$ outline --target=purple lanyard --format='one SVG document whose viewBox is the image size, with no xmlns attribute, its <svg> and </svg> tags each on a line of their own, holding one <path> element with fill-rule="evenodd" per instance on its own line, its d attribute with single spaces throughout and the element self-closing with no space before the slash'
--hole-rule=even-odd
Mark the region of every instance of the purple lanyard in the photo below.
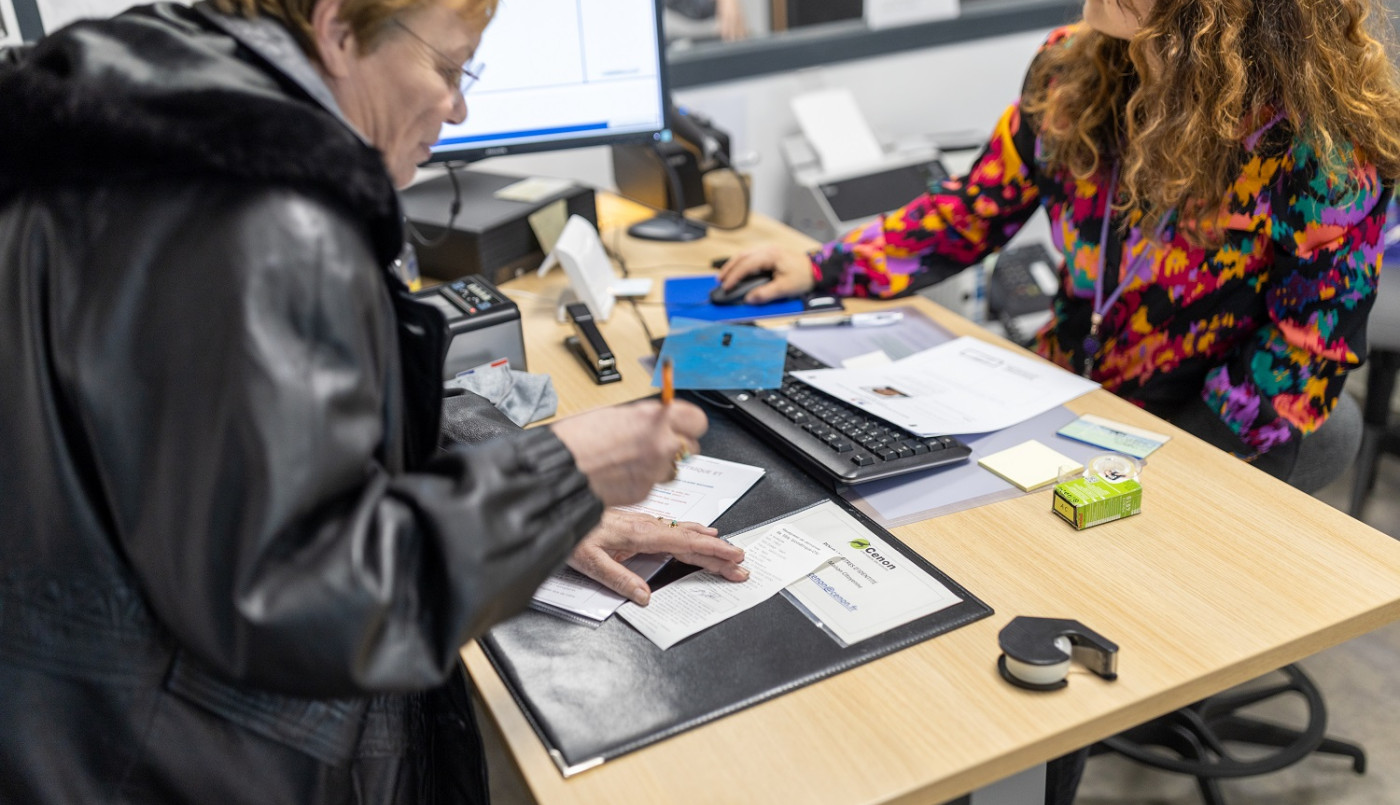
<svg viewBox="0 0 1400 805">
<path fill-rule="evenodd" d="M 1099 240 L 1100 248 L 1099 270 L 1094 282 L 1094 304 L 1090 319 L 1090 329 L 1083 342 L 1084 357 L 1082 375 L 1090 379 L 1096 354 L 1101 346 L 1099 338 L 1104 313 L 1116 303 L 1125 288 L 1142 277 L 1144 270 L 1150 268 L 1151 264 L 1147 259 L 1149 253 L 1162 238 L 1169 216 L 1164 216 L 1157 226 L 1150 241 L 1137 256 L 1132 259 L 1127 272 L 1106 301 L 1103 297 L 1103 287 L 1104 277 L 1108 269 L 1107 261 L 1108 241 L 1113 200 L 1118 176 L 1118 165 L 1114 164 L 1105 203 L 1103 221 Z"/>
</svg>

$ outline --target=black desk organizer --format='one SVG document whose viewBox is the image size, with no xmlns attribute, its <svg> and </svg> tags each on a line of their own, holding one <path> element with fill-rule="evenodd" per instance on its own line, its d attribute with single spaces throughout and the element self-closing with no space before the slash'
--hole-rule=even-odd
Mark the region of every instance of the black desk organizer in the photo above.
<svg viewBox="0 0 1400 805">
<path fill-rule="evenodd" d="M 992 609 L 838 497 L 847 511 L 963 599 L 961 603 L 842 649 L 780 594 L 663 652 L 615 615 L 595 629 L 531 610 L 495 627 L 480 643 L 565 776 L 908 646 L 992 614 Z M 705 454 L 767 468 L 764 477 L 714 524 L 725 535 L 833 496 L 821 485 L 792 466 L 720 412 L 710 409 L 711 426 L 702 443 Z M 675 561 L 653 580 L 654 588 L 694 570 Z"/>
</svg>

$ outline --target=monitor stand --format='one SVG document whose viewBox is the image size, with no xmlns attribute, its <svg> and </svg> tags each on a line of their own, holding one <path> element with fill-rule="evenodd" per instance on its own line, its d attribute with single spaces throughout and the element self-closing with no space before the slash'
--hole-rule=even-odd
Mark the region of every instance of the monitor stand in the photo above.
<svg viewBox="0 0 1400 805">
<path fill-rule="evenodd" d="M 660 241 L 681 242 L 697 240 L 704 237 L 707 233 L 706 227 L 700 223 L 686 218 L 676 212 L 665 212 L 652 218 L 634 224 L 627 230 L 630 236 L 641 239 Z"/>
</svg>

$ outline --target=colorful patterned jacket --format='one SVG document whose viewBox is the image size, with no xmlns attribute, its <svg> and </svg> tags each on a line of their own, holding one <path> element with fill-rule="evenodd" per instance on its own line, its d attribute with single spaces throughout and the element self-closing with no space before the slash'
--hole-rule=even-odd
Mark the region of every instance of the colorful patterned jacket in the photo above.
<svg viewBox="0 0 1400 805">
<path fill-rule="evenodd" d="M 1116 217 L 1107 239 L 1107 264 L 1118 268 L 1105 277 L 1105 300 L 1139 255 L 1139 276 L 1128 283 L 1116 303 L 1105 312 L 1090 375 L 1106 388 L 1168 419 L 1199 400 L 1235 435 L 1226 446 L 1246 459 L 1287 444 L 1286 453 L 1327 418 L 1342 390 L 1345 373 L 1364 361 L 1366 322 L 1377 284 L 1386 207 L 1391 191 L 1371 166 L 1356 160 L 1346 178 L 1325 174 L 1316 157 L 1284 123 L 1241 142 L 1249 157 L 1222 207 L 1221 220 L 1228 230 L 1221 248 L 1192 247 L 1169 218 L 1158 247 L 1135 225 L 1141 215 L 1129 214 L 1126 236 Z M 1107 178 L 1082 182 L 1042 160 L 1038 133 L 1013 103 L 999 119 L 990 141 L 965 178 L 945 181 L 901 209 L 818 250 L 812 256 L 818 287 L 848 296 L 894 297 L 937 282 L 1003 247 L 1038 207 L 1047 210 L 1053 241 L 1063 256 L 1052 321 L 1036 337 L 1034 347 L 1045 358 L 1081 372 L 1099 268 Z M 1053 33 L 1042 50 L 1060 46 L 1075 30 L 1069 27 Z"/>
</svg>

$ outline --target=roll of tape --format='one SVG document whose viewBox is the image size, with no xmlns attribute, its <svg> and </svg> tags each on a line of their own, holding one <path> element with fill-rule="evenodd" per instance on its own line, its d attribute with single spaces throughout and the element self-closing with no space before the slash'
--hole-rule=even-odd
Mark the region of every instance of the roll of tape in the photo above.
<svg viewBox="0 0 1400 805">
<path fill-rule="evenodd" d="M 1086 476 L 1096 476 L 1110 483 L 1118 483 L 1125 480 L 1135 480 L 1140 476 L 1142 469 L 1142 464 L 1132 457 L 1117 453 L 1107 453 L 1095 457 L 1091 459 L 1086 469 Z"/>
<path fill-rule="evenodd" d="M 1063 635 L 1055 638 L 1054 646 L 1064 652 L 1066 656 L 1062 662 L 1046 665 L 1031 664 L 1016 659 L 1008 655 L 1003 655 L 1006 670 L 1021 681 L 1040 686 L 1053 685 L 1066 679 L 1071 662 L 1070 658 L 1072 645 L 1069 638 Z"/>
</svg>

